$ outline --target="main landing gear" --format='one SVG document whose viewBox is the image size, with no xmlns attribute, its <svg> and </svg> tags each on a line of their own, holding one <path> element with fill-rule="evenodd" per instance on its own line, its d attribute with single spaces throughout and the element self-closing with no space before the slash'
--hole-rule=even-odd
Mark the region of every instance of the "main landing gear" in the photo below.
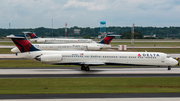
<svg viewBox="0 0 180 101">
<path fill-rule="evenodd" d="M 171 66 L 168 66 L 168 70 L 171 70 Z"/>
<path fill-rule="evenodd" d="M 90 70 L 89 66 L 82 65 L 81 68 L 81 70 L 89 71 Z"/>
</svg>

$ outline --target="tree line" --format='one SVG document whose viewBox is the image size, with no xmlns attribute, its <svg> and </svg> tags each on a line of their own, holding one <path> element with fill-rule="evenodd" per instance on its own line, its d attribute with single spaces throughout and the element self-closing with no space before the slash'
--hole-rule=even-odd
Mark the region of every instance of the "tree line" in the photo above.
<svg viewBox="0 0 180 101">
<path fill-rule="evenodd" d="M 136 39 L 137 37 L 139 39 L 143 38 L 143 35 L 149 35 L 153 36 L 155 34 L 159 39 L 159 37 L 164 38 L 180 38 L 180 27 L 139 27 L 139 26 L 134 28 L 135 30 L 135 34 L 134 38 Z M 37 36 L 42 37 L 64 37 L 65 35 L 65 28 L 58 28 L 54 29 L 50 28 L 38 27 L 40 28 L 22 28 L 14 29 L 16 28 L 6 29 L 0 28 L 0 37 L 4 37 L 11 34 L 20 34 L 24 31 L 31 31 L 35 32 Z M 90 28 L 91 27 L 82 28 L 77 26 L 73 26 L 75 27 L 67 28 L 67 36 L 70 37 L 81 37 L 85 36 L 96 37 L 99 35 L 100 35 L 100 27 Z M 111 32 L 112 32 L 118 35 L 122 35 L 121 39 L 122 38 L 126 39 L 127 38 L 131 38 L 131 27 L 114 27 L 110 26 L 112 27 L 106 27 L 106 33 Z M 74 29 L 80 29 L 80 34 L 76 34 L 74 33 Z"/>
</svg>

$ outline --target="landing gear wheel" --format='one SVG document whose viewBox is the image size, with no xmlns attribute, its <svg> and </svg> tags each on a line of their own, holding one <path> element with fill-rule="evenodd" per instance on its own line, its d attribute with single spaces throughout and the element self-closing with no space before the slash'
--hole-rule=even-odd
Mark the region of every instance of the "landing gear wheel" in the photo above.
<svg viewBox="0 0 180 101">
<path fill-rule="evenodd" d="M 85 71 L 89 71 L 90 69 L 88 65 L 85 69 Z"/>
<path fill-rule="evenodd" d="M 168 66 L 168 70 L 171 70 L 171 66 Z"/>
<path fill-rule="evenodd" d="M 85 65 L 81 66 L 81 70 L 85 70 L 85 66 L 83 66 Z"/>
</svg>

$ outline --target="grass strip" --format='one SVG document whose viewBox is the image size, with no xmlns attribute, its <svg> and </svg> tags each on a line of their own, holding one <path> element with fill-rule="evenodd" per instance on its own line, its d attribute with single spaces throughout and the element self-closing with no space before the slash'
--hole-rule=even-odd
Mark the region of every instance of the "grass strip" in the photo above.
<svg viewBox="0 0 180 101">
<path fill-rule="evenodd" d="M 16 45 L 12 42 L 14 41 L 10 42 L 0 42 L 0 45 L 6 45 L 10 46 L 14 46 Z"/>
<path fill-rule="evenodd" d="M 11 48 L 0 48 L 0 54 L 14 54 L 11 52 Z"/>
<path fill-rule="evenodd" d="M 35 78 L 15 79 L 0 79 L 0 94 L 63 94 L 84 93 L 180 93 L 180 77 L 167 77 L 165 78 Z"/>
</svg>

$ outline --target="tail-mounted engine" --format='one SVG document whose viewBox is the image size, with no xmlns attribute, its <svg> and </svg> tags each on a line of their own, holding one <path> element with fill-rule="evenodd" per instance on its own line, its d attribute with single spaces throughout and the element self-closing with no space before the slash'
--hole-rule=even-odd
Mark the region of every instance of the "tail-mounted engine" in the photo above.
<svg viewBox="0 0 180 101">
<path fill-rule="evenodd" d="M 55 62 L 63 60 L 62 59 L 62 55 L 60 54 L 53 54 L 51 55 L 40 55 L 35 57 L 34 59 L 38 61 L 45 62 Z"/>
</svg>

